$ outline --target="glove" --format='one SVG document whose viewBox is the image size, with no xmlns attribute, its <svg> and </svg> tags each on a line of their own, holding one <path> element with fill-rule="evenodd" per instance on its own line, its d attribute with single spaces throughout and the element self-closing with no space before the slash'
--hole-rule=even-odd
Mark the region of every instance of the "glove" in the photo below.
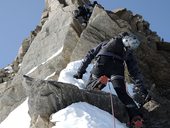
<svg viewBox="0 0 170 128">
<path fill-rule="evenodd" d="M 79 73 L 74 74 L 73 77 L 74 78 L 78 79 L 82 79 L 83 75 L 84 74 L 77 72 Z"/>
</svg>

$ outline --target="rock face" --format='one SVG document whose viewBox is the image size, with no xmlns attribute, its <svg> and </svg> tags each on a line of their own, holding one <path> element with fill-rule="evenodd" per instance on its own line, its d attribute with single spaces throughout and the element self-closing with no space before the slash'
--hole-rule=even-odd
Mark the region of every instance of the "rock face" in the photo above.
<svg viewBox="0 0 170 128">
<path fill-rule="evenodd" d="M 160 106 L 156 109 L 152 109 L 152 116 L 155 116 L 155 121 L 158 114 L 162 114 L 161 117 L 167 121 L 170 114 L 165 112 L 169 112 L 168 108 L 162 106 L 168 106 L 170 98 L 170 59 L 169 55 L 170 53 L 170 45 L 166 42 L 162 42 L 159 36 L 149 28 L 149 23 L 143 19 L 141 15 L 135 15 L 130 11 L 126 9 L 119 9 L 112 11 L 107 11 L 96 5 L 86 27 L 83 27 L 78 20 L 74 19 L 72 11 L 84 2 L 88 2 L 88 0 L 45 0 L 46 4 L 45 8 L 42 14 L 41 20 L 39 24 L 30 34 L 29 37 L 24 40 L 21 46 L 17 56 L 13 63 L 9 67 L 11 68 L 5 68 L 0 70 L 0 122 L 4 120 L 9 113 L 17 106 L 22 103 L 27 96 L 22 83 L 24 74 L 40 79 L 44 79 L 57 80 L 61 70 L 71 61 L 82 59 L 89 49 L 95 46 L 102 41 L 103 41 L 112 37 L 120 32 L 126 31 L 130 31 L 136 34 L 142 42 L 140 48 L 137 49 L 136 53 L 140 68 L 145 78 L 148 90 L 152 84 L 155 83 L 156 87 L 152 95 L 155 97 L 155 102 L 149 105 Z M 150 106 L 145 108 L 151 110 Z M 44 119 L 40 119 L 41 122 Z"/>
<path fill-rule="evenodd" d="M 66 84 L 54 81 L 47 81 L 35 79 L 25 76 L 25 81 L 24 79 L 23 85 L 25 86 L 29 99 L 29 113 L 31 117 L 32 121 L 31 124 L 32 124 L 31 128 L 36 126 L 40 128 L 43 128 L 39 126 L 38 126 L 36 122 L 38 122 L 39 118 L 49 121 L 50 115 L 64 108 L 73 103 L 78 102 L 86 102 L 96 106 L 112 114 L 111 110 L 110 99 L 110 95 L 111 94 L 100 91 L 89 91 L 81 89 L 79 89 L 75 86 L 70 84 Z M 113 98 L 115 102 L 114 103 L 114 110 L 116 111 L 115 116 L 123 122 L 127 121 L 127 117 L 126 113 L 125 108 L 115 95 Z M 121 110 L 121 111 L 118 110 L 122 109 Z"/>
</svg>

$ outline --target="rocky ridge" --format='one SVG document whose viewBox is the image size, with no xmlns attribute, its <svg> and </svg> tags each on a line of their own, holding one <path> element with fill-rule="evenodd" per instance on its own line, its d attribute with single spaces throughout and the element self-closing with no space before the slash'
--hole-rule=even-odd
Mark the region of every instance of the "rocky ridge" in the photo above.
<svg viewBox="0 0 170 128">
<path fill-rule="evenodd" d="M 87 25 L 85 28 L 74 18 L 72 12 L 80 5 L 84 3 L 80 0 L 45 0 L 46 6 L 43 12 L 39 25 L 30 33 L 29 37 L 24 40 L 19 50 L 17 57 L 9 67 L 0 70 L 0 122 L 4 120 L 9 113 L 16 107 L 24 101 L 27 96 L 22 83 L 24 74 L 40 79 L 57 80 L 60 71 L 71 61 L 82 59 L 88 50 L 102 41 L 110 38 L 120 32 L 126 31 L 130 31 L 138 35 L 142 43 L 140 47 L 136 52 L 140 67 L 144 76 L 145 76 L 148 90 L 153 83 L 157 84 L 152 96 L 157 101 L 147 104 L 146 108 L 150 110 L 153 105 L 160 107 L 151 111 L 149 116 L 155 116 L 152 121 L 156 120 L 158 114 L 161 114 L 161 118 L 166 122 L 169 116 L 168 106 L 170 98 L 170 80 L 169 76 L 170 72 L 170 59 L 168 55 L 170 54 L 170 45 L 166 42 L 162 42 L 161 38 L 154 32 L 150 30 L 149 23 L 142 18 L 142 16 L 133 13 L 125 8 L 112 11 L 108 11 L 95 5 L 95 7 Z"/>
</svg>

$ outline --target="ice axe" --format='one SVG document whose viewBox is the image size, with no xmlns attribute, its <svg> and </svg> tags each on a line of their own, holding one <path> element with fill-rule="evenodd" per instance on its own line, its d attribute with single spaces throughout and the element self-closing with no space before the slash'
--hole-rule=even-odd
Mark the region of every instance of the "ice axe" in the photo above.
<svg viewBox="0 0 170 128">
<path fill-rule="evenodd" d="M 152 84 L 151 88 L 148 90 L 148 93 L 144 100 L 144 101 L 140 106 L 140 108 L 146 103 L 150 101 L 152 99 L 150 98 L 153 91 L 156 85 L 154 84 L 156 83 Z"/>
</svg>

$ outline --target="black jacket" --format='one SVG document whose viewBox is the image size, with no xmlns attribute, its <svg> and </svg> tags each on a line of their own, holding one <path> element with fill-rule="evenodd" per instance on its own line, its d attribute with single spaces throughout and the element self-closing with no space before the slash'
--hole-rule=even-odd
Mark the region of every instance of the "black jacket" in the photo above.
<svg viewBox="0 0 170 128">
<path fill-rule="evenodd" d="M 126 63 L 130 76 L 137 82 L 141 84 L 143 83 L 143 78 L 138 67 L 137 62 L 133 54 L 133 51 L 126 48 L 124 46 L 122 42 L 122 37 L 115 37 L 117 38 L 112 38 L 108 41 L 105 41 L 101 43 L 96 47 L 90 50 L 87 54 L 83 60 L 81 65 L 78 70 L 78 73 L 84 74 L 86 71 L 87 66 L 88 66 L 95 57 L 96 60 L 94 66 L 91 72 L 93 74 L 99 77 L 103 75 L 105 75 L 109 77 L 114 76 L 121 75 L 119 76 L 124 76 L 124 71 L 125 63 Z"/>
</svg>

